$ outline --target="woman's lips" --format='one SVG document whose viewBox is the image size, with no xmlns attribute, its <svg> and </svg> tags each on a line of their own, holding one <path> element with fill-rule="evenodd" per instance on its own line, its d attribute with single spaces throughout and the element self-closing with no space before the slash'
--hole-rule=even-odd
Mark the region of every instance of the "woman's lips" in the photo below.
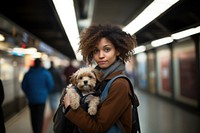
<svg viewBox="0 0 200 133">
<path fill-rule="evenodd" d="M 99 61 L 98 63 L 99 65 L 103 65 L 107 62 L 105 61 Z"/>
</svg>

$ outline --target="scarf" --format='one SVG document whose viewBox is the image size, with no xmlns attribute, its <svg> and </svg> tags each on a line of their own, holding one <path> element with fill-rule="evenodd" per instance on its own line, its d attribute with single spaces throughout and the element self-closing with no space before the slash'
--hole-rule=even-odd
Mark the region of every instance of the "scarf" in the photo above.
<svg viewBox="0 0 200 133">
<path fill-rule="evenodd" d="M 118 58 L 111 66 L 105 69 L 101 69 L 99 66 L 95 66 L 97 67 L 95 68 L 104 74 L 102 79 L 104 79 L 102 80 L 106 79 L 106 77 L 114 72 L 120 71 L 120 70 L 124 71 L 125 69 L 125 64 L 121 58 Z"/>
</svg>

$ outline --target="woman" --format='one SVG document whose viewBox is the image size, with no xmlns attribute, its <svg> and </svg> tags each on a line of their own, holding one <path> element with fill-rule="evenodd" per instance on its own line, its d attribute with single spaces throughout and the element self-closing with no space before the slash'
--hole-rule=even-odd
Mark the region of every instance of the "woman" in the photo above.
<svg viewBox="0 0 200 133">
<path fill-rule="evenodd" d="M 132 51 L 136 45 L 136 41 L 135 38 L 125 32 L 123 32 L 120 28 L 116 26 L 106 25 L 95 25 L 90 27 L 85 31 L 81 35 L 79 50 L 83 56 L 84 61 L 88 62 L 90 65 L 94 61 L 97 65 L 96 69 L 100 70 L 104 73 L 103 80 L 109 80 L 117 75 L 122 74 L 125 70 L 125 62 L 128 61 L 133 54 Z M 67 110 L 65 116 L 73 123 L 83 132 L 88 133 L 104 133 L 108 131 L 111 127 L 114 124 L 118 121 L 120 121 L 126 133 L 131 133 L 131 120 L 132 116 L 131 109 L 131 100 L 129 96 L 130 92 L 130 88 L 129 84 L 127 80 L 123 78 L 119 78 L 114 81 L 111 87 L 108 95 L 105 101 L 101 105 L 96 116 L 92 117 L 85 111 L 80 107 L 76 110 L 70 109 L 70 100 L 68 95 L 66 94 L 64 98 L 65 109 Z"/>
</svg>

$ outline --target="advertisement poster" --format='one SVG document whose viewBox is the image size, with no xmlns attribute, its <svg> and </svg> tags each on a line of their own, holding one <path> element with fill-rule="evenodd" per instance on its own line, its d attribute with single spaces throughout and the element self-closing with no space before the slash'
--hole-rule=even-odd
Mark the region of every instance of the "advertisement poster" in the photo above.
<svg viewBox="0 0 200 133">
<path fill-rule="evenodd" d="M 160 49 L 157 53 L 157 75 L 158 75 L 157 79 L 158 89 L 159 94 L 169 97 L 171 96 L 171 62 L 170 64 L 171 60 L 171 53 L 169 49 L 170 48 L 162 48 L 164 49 Z"/>
<path fill-rule="evenodd" d="M 163 57 L 161 61 L 160 59 L 161 74 L 160 72 L 161 75 L 162 89 L 167 92 L 170 92 L 171 91 L 170 82 L 170 62 L 169 57 L 165 56 L 167 57 Z"/>
<path fill-rule="evenodd" d="M 198 79 L 197 75 L 197 71 L 195 66 L 197 66 L 196 63 L 195 59 L 194 55 L 195 56 L 193 51 L 181 53 L 179 56 L 180 76 L 180 84 L 181 92 L 180 92 L 182 96 L 187 97 L 192 99 L 197 100 L 198 96 L 198 90 L 197 79 Z"/>
<path fill-rule="evenodd" d="M 186 40 L 178 44 L 174 47 L 173 62 L 174 74 L 173 72 L 174 78 L 174 85 L 175 99 L 182 102 L 189 104 L 189 105 L 198 106 L 198 86 L 197 67 L 195 53 L 195 47 L 194 42 L 190 39 L 188 40 Z"/>
<path fill-rule="evenodd" d="M 149 52 L 151 53 L 148 53 L 148 79 L 149 83 L 148 81 L 149 91 L 152 93 L 156 93 L 156 85 L 155 74 L 156 76 L 155 72 L 156 74 L 155 69 L 155 56 L 153 52 Z"/>
<path fill-rule="evenodd" d="M 136 59 L 138 64 L 138 76 L 137 74 L 138 78 L 138 85 L 139 89 L 147 89 L 147 55 L 144 53 L 140 53 L 142 54 L 137 55 Z"/>
</svg>

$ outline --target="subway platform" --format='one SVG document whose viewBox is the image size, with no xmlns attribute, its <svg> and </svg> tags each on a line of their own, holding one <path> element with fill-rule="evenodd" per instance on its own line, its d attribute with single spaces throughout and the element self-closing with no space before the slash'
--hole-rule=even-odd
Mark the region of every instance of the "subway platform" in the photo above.
<svg viewBox="0 0 200 133">
<path fill-rule="evenodd" d="M 199 133 L 200 131 L 200 117 L 199 115 L 188 110 L 184 109 L 179 106 L 177 106 L 163 99 L 147 93 L 139 90 L 135 90 L 136 95 L 137 94 L 140 101 L 139 112 L 140 124 L 142 133 Z M 32 133 L 30 122 L 29 111 L 28 107 L 25 107 L 21 112 L 17 114 L 5 123 L 6 129 L 6 133 L 17 133 L 15 132 L 24 133 Z M 51 121 L 47 132 L 49 133 L 53 133 L 53 129 L 52 128 L 53 122 Z M 48 108 L 48 103 L 47 105 L 47 110 L 45 111 L 46 115 L 45 116 L 49 113 Z"/>
</svg>

